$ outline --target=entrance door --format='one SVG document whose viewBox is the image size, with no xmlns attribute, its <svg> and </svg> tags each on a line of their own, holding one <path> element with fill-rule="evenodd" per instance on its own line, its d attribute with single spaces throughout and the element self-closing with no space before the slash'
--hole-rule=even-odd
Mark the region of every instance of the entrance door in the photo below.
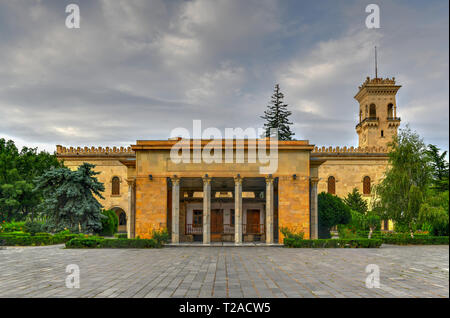
<svg viewBox="0 0 450 318">
<path fill-rule="evenodd" d="M 258 209 L 251 209 L 247 210 L 247 219 L 246 230 L 246 234 L 259 234 L 261 233 L 260 224 L 260 210 Z"/>
<path fill-rule="evenodd" d="M 211 212 L 211 241 L 216 242 L 220 241 L 222 240 L 223 226 L 223 209 L 212 209 Z"/>
</svg>

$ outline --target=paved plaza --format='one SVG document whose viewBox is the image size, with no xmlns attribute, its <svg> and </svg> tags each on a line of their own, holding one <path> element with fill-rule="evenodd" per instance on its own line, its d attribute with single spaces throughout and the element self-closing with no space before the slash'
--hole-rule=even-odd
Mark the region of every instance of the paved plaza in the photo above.
<svg viewBox="0 0 450 318">
<path fill-rule="evenodd" d="M 0 297 L 311 297 L 449 297 L 449 246 L 394 246 L 384 245 L 378 249 L 292 249 L 276 247 L 168 247 L 161 249 L 65 249 L 61 245 L 44 247 L 12 247 L 0 249 Z M 70 289 L 66 287 L 66 267 L 70 264 L 77 264 L 80 270 L 80 289 Z M 368 264 L 377 264 L 380 270 L 380 288 L 367 289 L 365 281 L 368 274 L 364 271 Z"/>
</svg>

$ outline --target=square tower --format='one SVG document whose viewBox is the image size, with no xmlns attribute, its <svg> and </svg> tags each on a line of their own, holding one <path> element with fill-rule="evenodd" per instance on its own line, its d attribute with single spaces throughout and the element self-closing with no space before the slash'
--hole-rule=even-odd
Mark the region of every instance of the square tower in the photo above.
<svg viewBox="0 0 450 318">
<path fill-rule="evenodd" d="M 395 84 L 395 78 L 390 79 L 376 78 L 370 79 L 368 76 L 366 80 L 359 88 L 359 92 L 354 97 L 359 103 L 359 122 L 356 128 L 359 138 L 359 147 L 363 148 L 370 147 L 380 147 L 387 148 L 388 143 L 391 142 L 393 137 L 397 135 L 398 128 L 400 124 L 400 119 L 396 114 L 396 94 L 401 86 Z"/>
</svg>

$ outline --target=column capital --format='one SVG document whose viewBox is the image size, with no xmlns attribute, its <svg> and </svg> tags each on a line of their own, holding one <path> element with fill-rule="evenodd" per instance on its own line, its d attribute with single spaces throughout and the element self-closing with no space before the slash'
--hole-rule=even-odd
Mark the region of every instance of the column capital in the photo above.
<svg viewBox="0 0 450 318">
<path fill-rule="evenodd" d="M 234 179 L 235 184 L 238 183 L 238 184 L 242 184 L 243 178 L 240 176 L 235 176 Z"/>
<path fill-rule="evenodd" d="M 204 185 L 205 183 L 208 184 L 210 183 L 212 178 L 210 177 L 205 176 L 203 177 L 202 177 Z"/>
<path fill-rule="evenodd" d="M 310 180 L 313 185 L 317 184 L 319 182 L 319 178 L 317 177 L 310 177 Z"/>
<path fill-rule="evenodd" d="M 173 185 L 178 185 L 180 181 L 180 178 L 175 175 L 174 176 L 170 178 Z"/>
<path fill-rule="evenodd" d="M 266 184 L 270 184 L 273 183 L 274 179 L 275 178 L 271 175 L 267 175 L 269 176 L 265 176 L 265 178 Z"/>
<path fill-rule="evenodd" d="M 129 186 L 134 186 L 136 181 L 136 178 L 127 178 L 126 181 Z"/>
</svg>

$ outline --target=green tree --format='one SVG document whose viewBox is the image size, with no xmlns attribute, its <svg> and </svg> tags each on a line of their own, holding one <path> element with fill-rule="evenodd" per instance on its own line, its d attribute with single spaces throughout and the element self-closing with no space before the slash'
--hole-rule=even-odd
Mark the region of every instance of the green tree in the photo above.
<svg viewBox="0 0 450 318">
<path fill-rule="evenodd" d="M 363 198 L 359 192 L 357 188 L 354 188 L 352 192 L 348 194 L 346 198 L 344 198 L 344 202 L 350 209 L 358 212 L 364 214 L 367 212 L 368 208 L 367 202 Z"/>
<path fill-rule="evenodd" d="M 35 186 L 35 178 L 43 173 L 51 167 L 60 167 L 62 165 L 55 156 L 46 152 L 38 152 L 36 148 L 23 147 L 21 151 L 19 151 L 12 140 L 0 139 L 0 221 L 22 220 L 28 217 L 34 218 L 37 211 L 37 207 L 41 200 L 42 194 L 33 190 Z"/>
<path fill-rule="evenodd" d="M 319 238 L 331 238 L 330 231 L 331 227 L 340 224 L 348 224 L 351 220 L 351 215 L 350 208 L 338 197 L 328 193 L 323 192 L 318 195 L 318 216 Z"/>
<path fill-rule="evenodd" d="M 429 158 L 431 164 L 432 170 L 433 184 L 433 188 L 439 191 L 449 191 L 449 163 L 445 160 L 446 154 L 447 156 L 447 151 L 445 151 L 440 154 L 440 150 L 437 146 L 430 144 L 426 152 Z"/>
<path fill-rule="evenodd" d="M 384 178 L 375 189 L 374 210 L 380 213 L 383 219 L 391 219 L 400 224 L 406 224 L 413 238 L 413 231 L 418 219 L 420 207 L 424 198 L 424 194 L 427 190 L 430 184 L 431 178 L 431 171 L 428 157 L 425 145 L 417 133 L 411 131 L 408 126 L 400 130 L 399 134 L 390 145 L 391 150 L 388 155 L 389 157 L 389 165 Z"/>
<path fill-rule="evenodd" d="M 370 211 L 365 215 L 365 219 L 366 223 L 369 228 L 369 232 L 368 237 L 370 240 L 372 236 L 374 230 L 380 226 L 381 220 L 380 216 L 374 212 Z"/>
<path fill-rule="evenodd" d="M 426 197 L 425 202 L 421 205 L 419 213 L 419 222 L 422 228 L 431 228 L 430 231 L 431 234 L 439 236 L 449 236 L 449 191 L 441 192 L 431 189 L 427 193 Z"/>
<path fill-rule="evenodd" d="M 50 169 L 37 179 L 36 191 L 42 191 L 44 200 L 40 206 L 47 218 L 49 228 L 54 231 L 59 231 L 65 228 L 75 231 L 79 229 L 85 233 L 90 233 L 101 230 L 102 226 L 101 220 L 105 217 L 101 214 L 102 205 L 98 201 L 95 196 L 103 199 L 101 192 L 105 191 L 103 183 L 99 182 L 95 176 L 100 174 L 92 169 L 96 166 L 88 163 L 84 163 L 75 171 L 65 168 Z"/>
<path fill-rule="evenodd" d="M 265 120 L 264 126 L 265 132 L 266 137 L 271 137 L 270 129 L 276 129 L 278 133 L 278 140 L 292 140 L 294 135 L 289 126 L 293 124 L 290 122 L 289 117 L 293 112 L 287 110 L 288 105 L 283 103 L 284 95 L 280 90 L 279 84 L 275 85 L 274 93 L 271 98 L 271 100 L 264 114 L 265 115 L 260 117 Z"/>
</svg>

